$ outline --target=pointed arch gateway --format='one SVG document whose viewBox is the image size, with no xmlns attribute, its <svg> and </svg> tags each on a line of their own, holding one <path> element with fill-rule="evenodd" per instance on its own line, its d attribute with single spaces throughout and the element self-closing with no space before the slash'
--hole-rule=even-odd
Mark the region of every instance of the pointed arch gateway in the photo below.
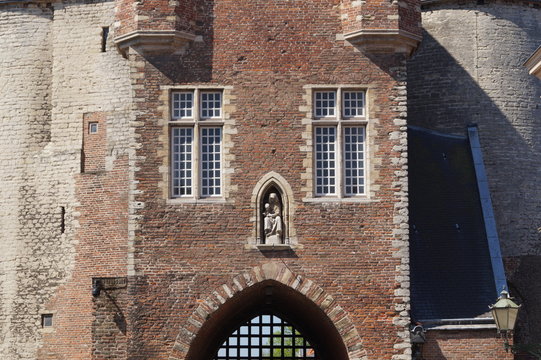
<svg viewBox="0 0 541 360">
<path fill-rule="evenodd" d="M 191 360 L 290 359 L 358 360 L 367 358 L 359 334 L 345 312 L 328 293 L 311 281 L 295 275 L 281 263 L 270 262 L 237 276 L 230 282 L 222 285 L 214 290 L 209 297 L 199 302 L 199 306 L 181 329 L 172 353 L 171 360 Z M 258 331 L 273 332 L 275 336 L 259 336 Z M 275 350 L 269 353 L 276 357 L 265 357 L 269 350 Z M 243 336 L 254 330 L 254 336 Z M 228 351 L 234 347 L 236 351 Z M 254 355 L 257 350 L 260 355 Z M 269 343 L 274 341 L 275 346 Z"/>
</svg>

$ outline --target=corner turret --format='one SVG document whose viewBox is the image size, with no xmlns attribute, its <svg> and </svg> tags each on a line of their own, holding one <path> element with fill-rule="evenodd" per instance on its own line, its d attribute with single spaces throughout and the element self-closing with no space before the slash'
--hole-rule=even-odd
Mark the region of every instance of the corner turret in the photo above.
<svg viewBox="0 0 541 360">
<path fill-rule="evenodd" d="M 411 55 L 420 42 L 422 37 L 420 0 L 343 0 L 341 5 L 342 11 L 342 21 L 344 38 L 364 52 L 369 54 L 386 53 L 403 53 L 407 56 Z"/>
<path fill-rule="evenodd" d="M 195 39 L 195 28 L 197 21 L 197 6 L 193 0 L 159 0 L 149 1 L 127 0 L 117 0 L 116 19 L 116 34 L 115 43 L 123 54 L 129 46 L 142 53 L 176 53 L 182 50 L 183 46 Z"/>
</svg>

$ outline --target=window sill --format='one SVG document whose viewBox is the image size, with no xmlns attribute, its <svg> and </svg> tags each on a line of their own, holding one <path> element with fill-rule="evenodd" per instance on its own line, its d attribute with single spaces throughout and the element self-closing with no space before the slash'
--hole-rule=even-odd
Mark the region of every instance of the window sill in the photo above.
<svg viewBox="0 0 541 360">
<path fill-rule="evenodd" d="M 302 201 L 306 203 L 374 203 L 381 201 L 377 199 L 372 199 L 364 197 L 347 197 L 343 198 L 327 197 L 312 197 L 310 198 L 303 198 Z"/>
<path fill-rule="evenodd" d="M 281 251 L 294 251 L 297 249 L 302 249 L 304 248 L 302 244 L 298 244 L 295 239 L 295 243 L 275 244 L 268 244 L 254 243 L 250 243 L 245 245 L 245 249 L 250 250 L 258 250 L 262 252 Z"/>
<path fill-rule="evenodd" d="M 43 333 L 48 334 L 52 333 L 56 333 L 56 328 L 55 330 L 54 326 L 50 326 L 52 327 L 44 327 L 40 328 L 40 332 Z"/>
<path fill-rule="evenodd" d="M 226 199 L 222 198 L 169 198 L 165 201 L 167 205 L 172 205 L 193 204 L 224 204 L 229 203 Z"/>
<path fill-rule="evenodd" d="M 349 124 L 361 124 L 363 125 L 368 123 L 368 119 L 365 117 L 348 117 L 334 118 L 316 117 L 312 119 L 312 126 L 331 125 L 337 125 L 339 122 L 345 126 Z"/>
<path fill-rule="evenodd" d="M 258 244 L 254 246 L 261 251 L 267 251 L 286 250 L 293 250 L 293 247 L 289 244 Z"/>
</svg>

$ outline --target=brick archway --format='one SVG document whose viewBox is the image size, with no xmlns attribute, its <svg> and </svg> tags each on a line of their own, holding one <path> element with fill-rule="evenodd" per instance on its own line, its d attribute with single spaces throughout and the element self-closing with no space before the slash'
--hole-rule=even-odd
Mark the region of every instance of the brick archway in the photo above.
<svg viewBox="0 0 541 360">
<path fill-rule="evenodd" d="M 334 298 L 312 281 L 304 278 L 291 272 L 284 264 L 276 262 L 269 262 L 236 276 L 229 281 L 214 289 L 207 298 L 199 300 L 199 304 L 185 324 L 180 330 L 169 359 L 176 360 L 199 359 L 199 348 L 204 346 L 209 347 L 208 338 L 212 333 L 222 327 L 222 322 L 228 322 L 222 319 L 224 313 L 238 313 L 238 304 L 251 299 L 249 294 L 254 292 L 263 285 L 268 284 L 279 287 L 283 293 L 287 293 L 292 297 L 303 300 L 301 306 L 312 307 L 318 310 L 309 315 L 310 321 L 315 322 L 320 321 L 322 327 L 326 328 L 328 333 L 334 333 L 335 342 L 334 346 L 338 345 L 344 348 L 343 359 L 354 360 L 366 360 L 367 358 L 360 336 L 345 310 L 341 308 Z"/>
</svg>

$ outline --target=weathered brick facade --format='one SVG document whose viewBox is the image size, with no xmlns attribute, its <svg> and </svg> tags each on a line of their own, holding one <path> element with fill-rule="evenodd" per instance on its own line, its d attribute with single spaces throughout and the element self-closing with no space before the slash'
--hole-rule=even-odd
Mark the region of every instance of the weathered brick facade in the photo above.
<svg viewBox="0 0 541 360">
<path fill-rule="evenodd" d="M 436 360 L 485 359 L 489 358 L 498 359 L 515 359 L 514 353 L 506 352 L 502 344 L 502 339 L 495 335 L 495 331 L 479 330 L 443 330 L 441 331 L 430 331 L 427 335 L 427 343 L 423 346 L 422 355 L 424 360 Z"/>
<path fill-rule="evenodd" d="M 408 233 L 407 58 L 420 40 L 420 4 L 416 1 L 291 0 L 287 1 L 240 0 L 170 1 L 95 0 L 39 4 L 20 2 L 0 3 L 0 65 L 0 79 L 1 160 L 0 195 L 5 205 L 0 212 L 0 357 L 8 359 L 210 359 L 239 320 L 269 309 L 299 324 L 324 359 L 411 359 Z M 365 193 L 361 196 L 316 196 L 314 132 L 319 120 L 314 116 L 314 93 L 320 90 L 355 90 L 366 94 L 366 115 L 355 121 L 365 130 Z M 172 197 L 172 129 L 171 112 L 173 91 L 216 91 L 222 95 L 222 119 L 184 125 L 197 130 L 214 122 L 221 130 L 221 196 Z M 427 359 L 439 358 L 429 350 L 439 346 L 443 358 L 459 358 L 476 344 L 475 353 L 491 359 L 503 354 L 494 330 L 481 333 L 461 333 L 451 340 L 463 344 L 464 353 L 440 343 L 448 335 L 430 337 L 424 352 Z M 262 246 L 262 206 L 270 188 L 280 194 L 283 210 L 284 240 L 278 247 Z M 53 314 L 53 327 L 40 329 L 41 314 Z M 195 169 L 203 162 L 194 155 Z"/>
<path fill-rule="evenodd" d="M 397 358 L 408 355 L 406 212 L 405 123 L 400 102 L 404 100 L 403 57 L 382 55 L 380 68 L 345 42 L 335 40 L 341 26 L 337 5 L 326 1 L 298 1 L 294 4 L 243 1 L 234 3 L 216 2 L 204 20 L 203 41 L 191 44 L 182 56 L 145 56 L 131 52 L 130 60 L 137 70 L 131 73 L 136 93 L 139 147 L 135 176 L 138 184 L 135 200 L 141 207 L 136 213 L 143 220 L 135 233 L 135 273 L 132 292 L 137 294 L 135 306 L 144 317 L 137 317 L 134 324 L 137 352 L 132 358 L 184 358 L 188 352 L 191 338 L 199 334 L 193 323 L 205 325 L 205 319 L 193 312 L 201 301 L 213 301 L 206 311 L 211 317 L 228 296 L 223 284 L 239 296 L 268 277 L 258 275 L 255 269 L 278 265 L 294 274 L 282 282 L 289 286 L 300 278 L 307 279 L 292 288 L 301 292 L 308 280 L 334 299 L 331 307 L 323 311 L 328 315 L 337 307 L 353 329 L 337 327 L 346 343 L 350 358 Z M 171 87 L 206 84 L 232 88 L 223 98 L 231 107 L 225 110 L 231 121 L 224 126 L 224 142 L 232 144 L 226 154 L 225 181 L 231 184 L 228 194 L 218 202 L 170 202 L 163 193 L 160 169 L 168 164 L 169 148 L 167 115 Z M 323 85 L 333 88 L 343 84 L 362 85 L 368 89 L 370 197 L 363 201 L 314 201 L 310 178 L 311 158 L 311 94 L 306 94 L 305 86 Z M 264 252 L 249 246 L 255 243 L 253 194 L 259 181 L 271 171 L 280 175 L 291 189 L 291 226 L 295 227 L 297 246 L 290 251 Z M 214 345 L 223 334 L 217 331 L 204 339 Z M 317 304 L 325 299 L 307 289 L 305 294 Z M 358 259 L 368 259 L 361 268 L 355 270 Z M 248 296 L 239 311 L 252 306 Z M 358 213 L 362 219 L 358 226 L 351 225 Z M 213 324 L 218 329 L 229 324 Z"/>
</svg>

